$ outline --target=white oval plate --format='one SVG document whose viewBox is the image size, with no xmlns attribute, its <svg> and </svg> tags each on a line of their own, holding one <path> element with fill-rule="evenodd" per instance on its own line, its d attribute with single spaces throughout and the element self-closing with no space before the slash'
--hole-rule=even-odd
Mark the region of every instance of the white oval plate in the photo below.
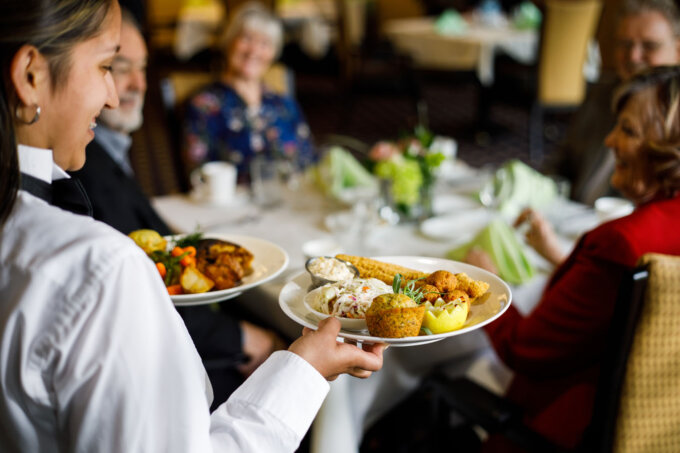
<svg viewBox="0 0 680 453">
<path fill-rule="evenodd" d="M 271 242 L 261 239 L 248 236 L 236 235 L 224 235 L 209 233 L 204 237 L 224 240 L 235 243 L 249 250 L 253 255 L 253 272 L 242 279 L 241 284 L 233 288 L 196 294 L 170 295 L 171 299 L 176 306 L 188 306 L 208 304 L 233 298 L 245 291 L 251 289 L 275 278 L 287 267 L 289 260 L 287 253 L 279 246 Z M 168 239 L 177 238 L 175 236 Z"/>
<path fill-rule="evenodd" d="M 472 238 L 475 234 L 485 227 L 493 219 L 493 213 L 484 208 L 478 208 L 457 212 L 459 213 L 432 217 L 422 222 L 420 226 L 420 231 L 425 235 L 431 238 L 439 240 L 456 240 L 461 241 Z"/>
<path fill-rule="evenodd" d="M 496 319 L 504 313 L 511 304 L 512 295 L 509 286 L 497 276 L 477 267 L 464 263 L 438 258 L 403 256 L 388 256 L 374 258 L 383 261 L 426 272 L 432 272 L 436 270 L 447 270 L 455 273 L 464 272 L 473 279 L 486 281 L 490 286 L 489 291 L 471 305 L 470 313 L 462 329 L 440 334 L 400 338 L 384 338 L 370 336 L 367 331 L 363 334 L 349 331 L 344 328 L 340 330 L 339 336 L 353 341 L 371 343 L 383 342 L 396 346 L 410 346 L 421 345 L 438 341 L 453 336 L 464 334 L 480 328 Z M 305 270 L 294 276 L 282 289 L 279 295 L 279 304 L 284 313 L 292 319 L 302 325 L 312 329 L 316 329 L 320 320 L 304 303 L 304 298 L 311 281 L 309 275 Z"/>
<path fill-rule="evenodd" d="M 365 319 L 357 319 L 340 317 L 336 317 L 340 322 L 343 329 L 349 331 L 367 331 L 367 327 Z M 332 315 L 330 315 L 320 312 L 313 308 L 312 304 L 310 302 L 310 298 L 314 297 L 317 293 L 321 291 L 321 287 L 318 287 L 306 294 L 303 299 L 303 303 L 308 312 L 315 316 L 320 320 L 324 319 Z"/>
</svg>

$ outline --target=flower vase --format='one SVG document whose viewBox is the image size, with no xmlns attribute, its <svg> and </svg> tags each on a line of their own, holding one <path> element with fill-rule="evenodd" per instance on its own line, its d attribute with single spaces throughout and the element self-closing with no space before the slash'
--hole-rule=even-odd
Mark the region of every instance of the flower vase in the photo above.
<svg viewBox="0 0 680 453">
<path fill-rule="evenodd" d="M 433 215 L 432 202 L 432 184 L 422 184 L 419 190 L 419 195 L 417 200 L 410 204 L 400 203 L 395 201 L 395 197 L 392 190 L 393 186 L 391 179 L 380 179 L 380 205 L 379 214 L 382 219 L 391 224 L 403 224 L 420 222 L 432 216 Z"/>
</svg>

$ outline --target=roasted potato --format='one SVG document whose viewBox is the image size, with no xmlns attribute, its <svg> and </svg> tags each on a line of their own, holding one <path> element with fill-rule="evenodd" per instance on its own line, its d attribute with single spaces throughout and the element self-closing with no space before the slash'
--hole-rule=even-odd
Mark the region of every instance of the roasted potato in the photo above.
<svg viewBox="0 0 680 453">
<path fill-rule="evenodd" d="M 128 235 L 134 242 L 148 254 L 149 254 L 155 251 L 164 251 L 168 242 L 156 231 L 149 229 L 141 229 L 130 232 Z"/>
<path fill-rule="evenodd" d="M 203 293 L 211 290 L 215 284 L 215 282 L 206 276 L 195 267 L 189 266 L 184 268 L 180 277 L 180 284 L 185 293 Z"/>
</svg>

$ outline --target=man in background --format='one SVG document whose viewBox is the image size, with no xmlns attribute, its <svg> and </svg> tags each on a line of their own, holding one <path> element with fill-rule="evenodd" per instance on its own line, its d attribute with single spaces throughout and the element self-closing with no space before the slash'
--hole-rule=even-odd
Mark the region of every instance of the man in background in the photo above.
<svg viewBox="0 0 680 453">
<path fill-rule="evenodd" d="M 111 70 L 120 101 L 119 107 L 115 109 L 104 109 L 99 117 L 94 139 L 88 146 L 85 166 L 73 175 L 81 181 L 92 203 L 94 218 L 110 225 L 125 234 L 138 229 L 147 228 L 156 230 L 162 235 L 172 234 L 170 229 L 156 212 L 134 178 L 134 173 L 129 161 L 129 151 L 132 141 L 130 134 L 141 127 L 143 120 L 142 112 L 146 90 L 147 49 L 138 24 L 129 11 L 123 10 L 120 49 L 113 62 Z M 213 408 L 223 402 L 244 379 L 275 350 L 283 348 L 284 344 L 274 332 L 258 327 L 246 321 L 240 321 L 208 306 L 178 308 L 209 375 L 214 393 Z"/>
<path fill-rule="evenodd" d="M 546 172 L 559 174 L 568 178 L 572 184 L 571 197 L 575 200 L 592 205 L 597 198 L 613 193 L 609 180 L 614 168 L 614 157 L 604 144 L 604 140 L 615 124 L 615 117 L 611 107 L 612 95 L 619 84 L 628 80 L 637 72 L 648 67 L 664 65 L 674 65 L 680 63 L 680 13 L 674 0 L 624 0 L 618 8 L 615 42 L 615 61 L 616 77 L 604 78 L 590 88 L 582 105 L 574 115 L 563 146 L 552 163 L 547 166 Z"/>
</svg>

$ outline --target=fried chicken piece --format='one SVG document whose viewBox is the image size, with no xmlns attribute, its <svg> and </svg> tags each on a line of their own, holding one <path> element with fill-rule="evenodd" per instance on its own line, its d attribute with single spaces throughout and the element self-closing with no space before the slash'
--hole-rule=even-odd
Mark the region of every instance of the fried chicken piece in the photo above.
<svg viewBox="0 0 680 453">
<path fill-rule="evenodd" d="M 456 277 L 453 273 L 443 270 L 437 270 L 429 275 L 425 280 L 426 283 L 436 287 L 441 293 L 447 293 L 456 289 L 458 284 L 458 281 Z"/>
<path fill-rule="evenodd" d="M 465 303 L 469 305 L 470 301 L 470 298 L 467 292 L 460 290 L 456 289 L 454 290 L 442 295 L 443 299 L 447 302 L 456 301 L 454 300 L 461 299 Z"/>
<path fill-rule="evenodd" d="M 240 281 L 243 276 L 244 272 L 238 257 L 227 254 L 220 254 L 213 264 L 205 260 L 196 261 L 198 269 L 215 282 L 215 288 L 219 290 L 228 289 L 234 287 Z"/>
<path fill-rule="evenodd" d="M 455 274 L 458 280 L 458 284 L 457 289 L 464 291 L 472 298 L 474 299 L 482 295 L 487 292 L 489 288 L 489 284 L 487 282 L 474 280 L 464 273 Z"/>
<path fill-rule="evenodd" d="M 199 242 L 197 249 L 197 268 L 203 273 L 215 282 L 215 289 L 220 290 L 232 288 L 238 284 L 244 276 L 252 272 L 252 266 L 253 256 L 251 252 L 239 245 L 230 242 L 217 239 L 204 239 Z"/>
<path fill-rule="evenodd" d="M 416 287 L 422 291 L 423 295 L 423 299 L 433 303 L 440 297 L 440 292 L 437 287 L 423 282 L 424 283 L 419 283 L 421 284 L 416 283 Z M 418 281 L 422 282 L 422 280 Z"/>
</svg>

